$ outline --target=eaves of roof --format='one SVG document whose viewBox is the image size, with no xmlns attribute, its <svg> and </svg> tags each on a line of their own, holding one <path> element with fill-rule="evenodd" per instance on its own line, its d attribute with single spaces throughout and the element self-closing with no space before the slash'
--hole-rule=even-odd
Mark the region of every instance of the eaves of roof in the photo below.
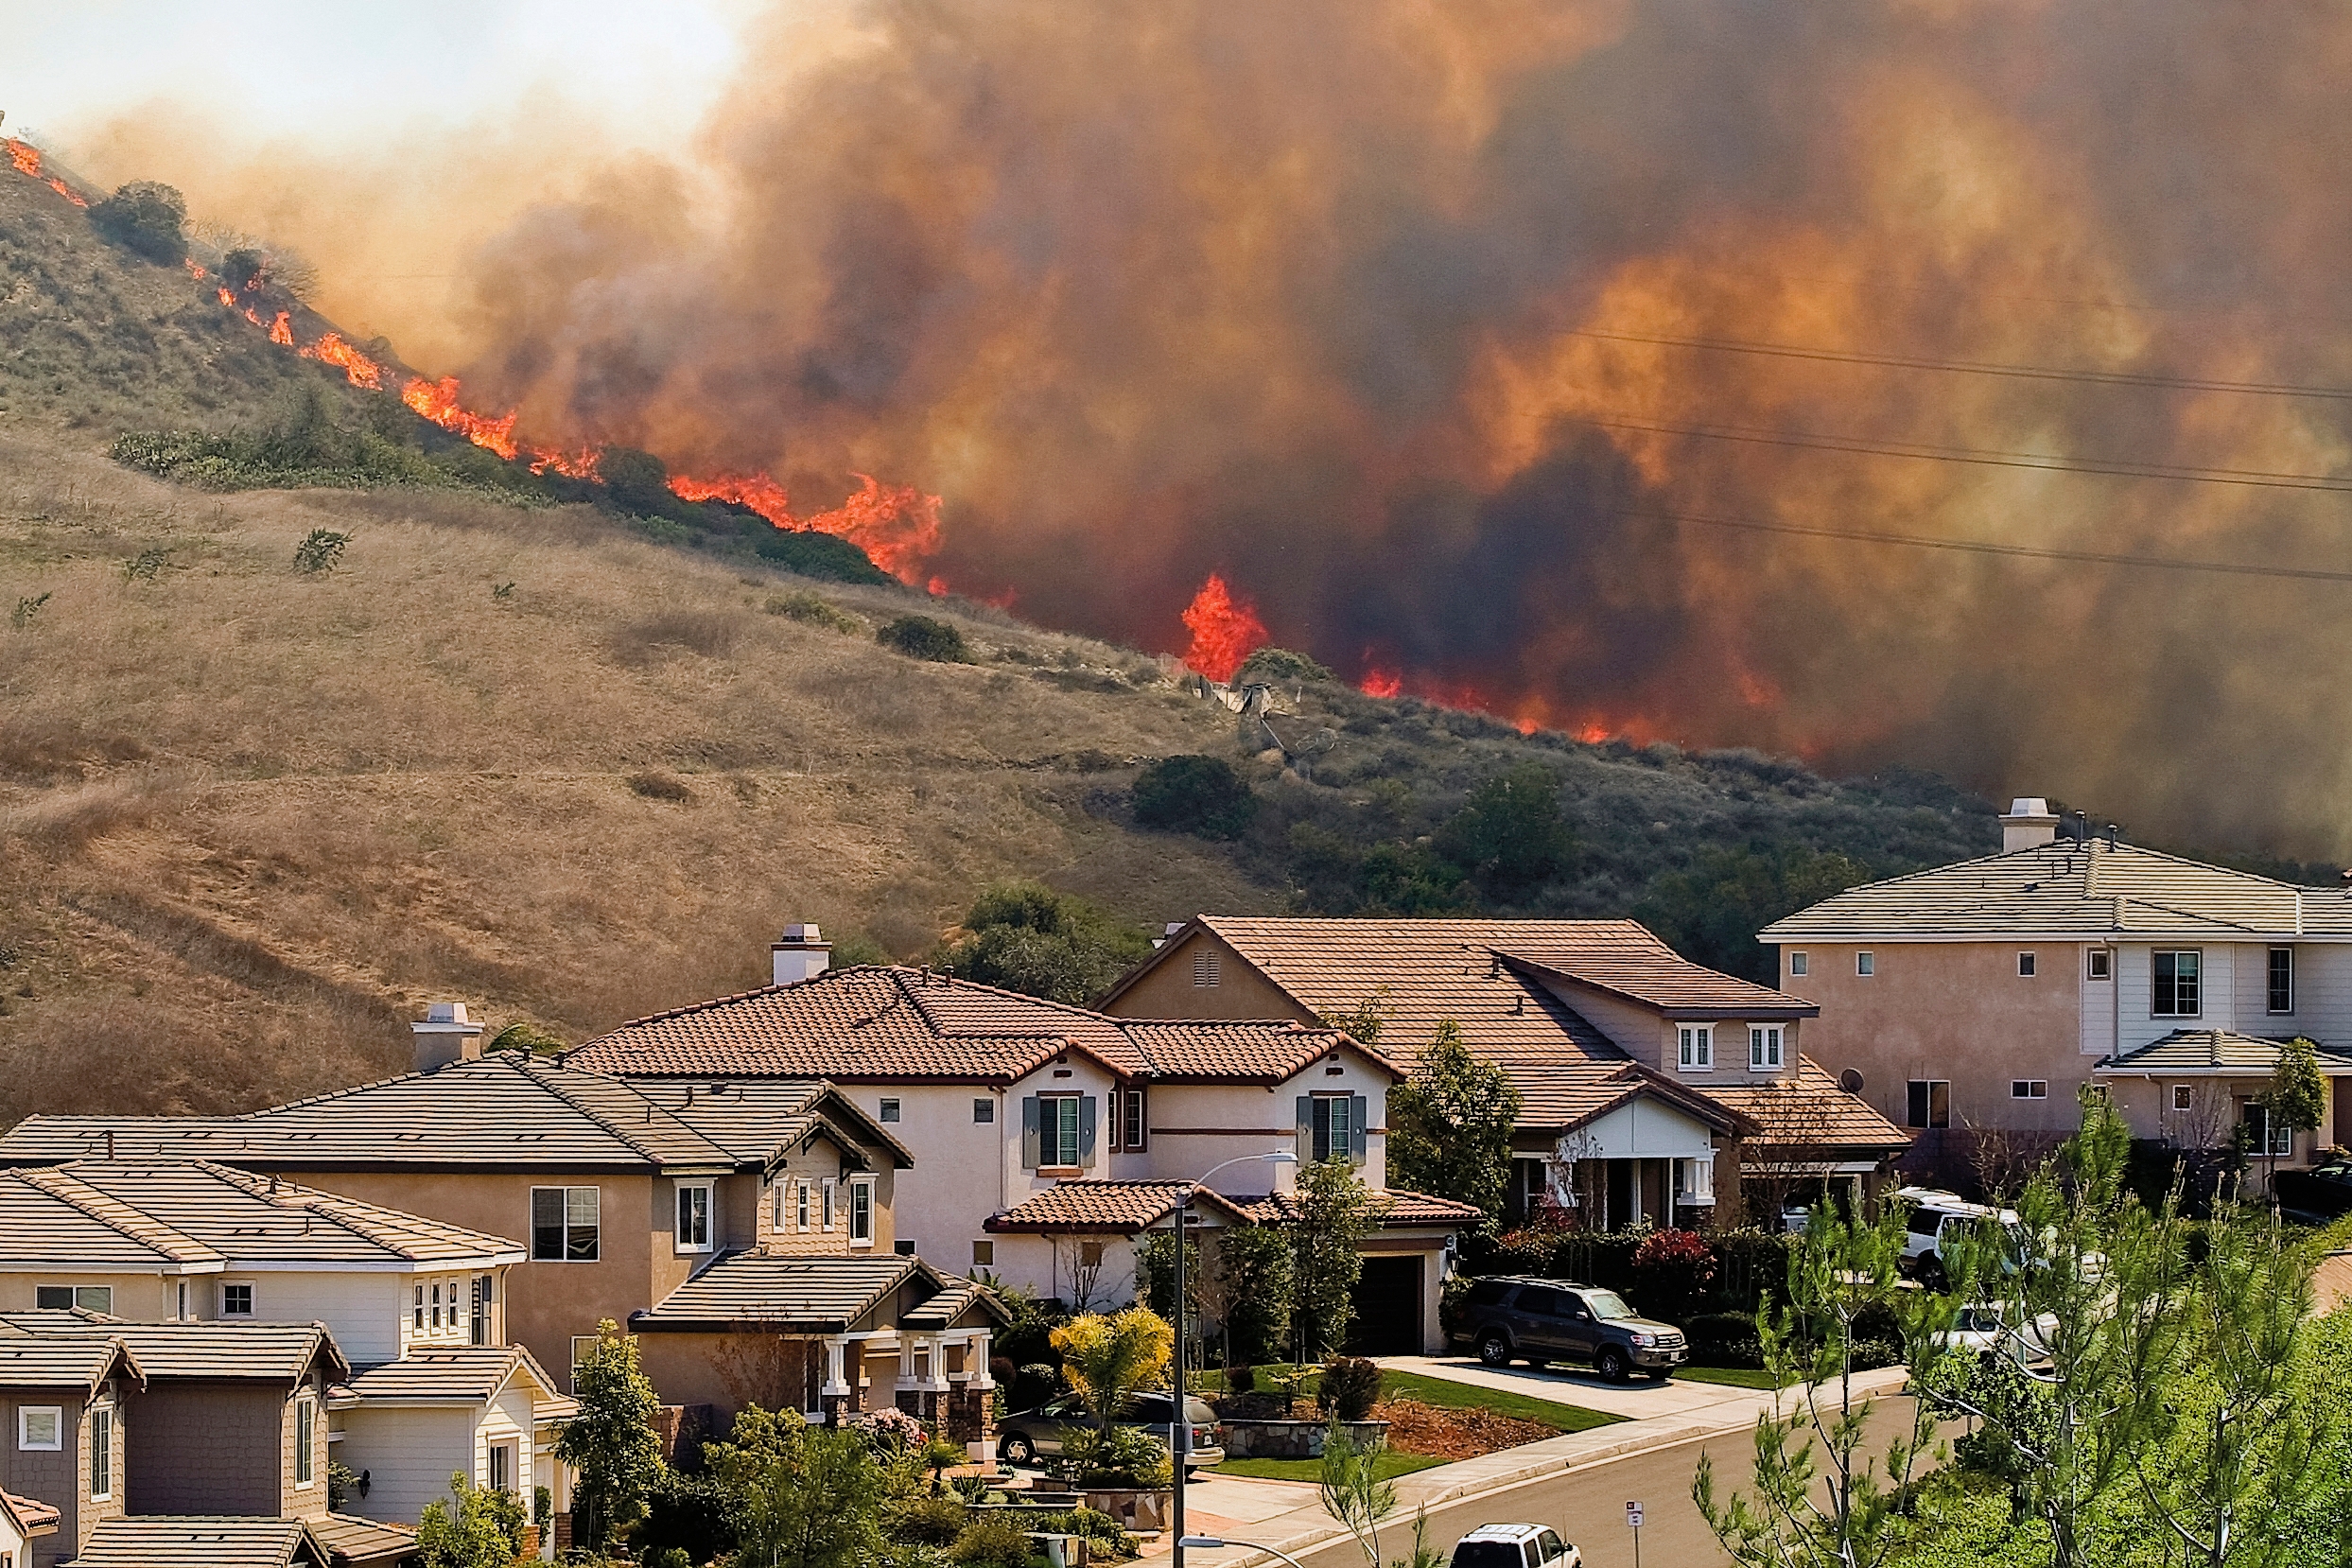
<svg viewBox="0 0 2352 1568">
<path fill-rule="evenodd" d="M 1555 984 L 1597 992 L 1674 1020 L 1803 1019 L 1820 1016 L 1820 1004 L 1727 976 L 1732 984 L 1721 988 L 1727 993 L 1712 1000 L 1664 1000 L 1651 992 L 1515 955 L 1498 949 L 1496 955 L 1505 967 Z"/>
</svg>

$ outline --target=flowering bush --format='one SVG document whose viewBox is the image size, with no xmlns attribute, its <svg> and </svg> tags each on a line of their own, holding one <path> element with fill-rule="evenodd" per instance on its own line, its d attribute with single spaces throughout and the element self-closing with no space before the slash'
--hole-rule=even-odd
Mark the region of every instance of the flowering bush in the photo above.
<svg viewBox="0 0 2352 1568">
<path fill-rule="evenodd" d="M 1679 1322 L 1701 1310 L 1717 1267 L 1713 1246 L 1699 1232 L 1672 1228 L 1654 1231 L 1643 1240 L 1633 1255 L 1636 1289 L 1643 1311 Z"/>
<path fill-rule="evenodd" d="M 862 1414 L 852 1419 L 852 1425 L 867 1437 L 878 1448 L 903 1452 L 923 1443 L 925 1433 L 922 1424 L 915 1417 L 893 1407 Z"/>
</svg>

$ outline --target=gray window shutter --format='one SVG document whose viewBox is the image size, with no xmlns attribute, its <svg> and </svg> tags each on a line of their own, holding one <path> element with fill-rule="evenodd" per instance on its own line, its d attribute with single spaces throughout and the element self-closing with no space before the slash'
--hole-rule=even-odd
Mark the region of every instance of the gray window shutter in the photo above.
<svg viewBox="0 0 2352 1568">
<path fill-rule="evenodd" d="M 1021 1102 L 1021 1161 L 1024 1169 L 1035 1170 L 1040 1166 L 1040 1101 L 1037 1095 L 1024 1096 Z"/>
<path fill-rule="evenodd" d="M 1361 1094 L 1351 1095 L 1350 1162 L 1357 1167 L 1366 1164 L 1368 1156 L 1368 1097 Z"/>
<path fill-rule="evenodd" d="M 1298 1164 L 1302 1166 L 1312 1161 L 1314 1153 L 1313 1122 L 1313 1104 L 1311 1095 L 1297 1096 L 1296 1156 Z"/>
<path fill-rule="evenodd" d="M 1092 1169 L 1096 1163 L 1097 1129 L 1097 1098 L 1089 1095 L 1079 1100 L 1079 1136 L 1078 1165 L 1083 1169 Z"/>
</svg>

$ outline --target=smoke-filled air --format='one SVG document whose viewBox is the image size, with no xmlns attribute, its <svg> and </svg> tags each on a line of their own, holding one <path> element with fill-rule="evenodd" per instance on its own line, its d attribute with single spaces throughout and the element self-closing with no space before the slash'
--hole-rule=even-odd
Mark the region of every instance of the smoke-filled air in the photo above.
<svg viewBox="0 0 2352 1568">
<path fill-rule="evenodd" d="M 2352 638 L 2352 12 L 2323 3 L 1545 3 L 1542 0 L 1141 0 L 1135 4 L 876 2 L 774 7 L 694 140 L 662 154 L 605 152 L 574 124 L 551 146 L 511 125 L 370 170 L 370 200 L 261 203 L 259 177 L 147 166 L 305 248 L 325 265 L 322 307 L 375 328 L 556 450 L 643 446 L 708 495 L 760 498 L 795 523 L 848 506 L 883 519 L 862 537 L 898 575 L 1229 670 L 1254 638 L 1305 651 L 1366 688 L 1479 705 L 1528 725 L 1798 754 L 1832 770 L 1914 762 L 1995 791 L 2065 795 L 2146 833 L 2313 854 L 2352 850 L 2352 693 L 2340 652 Z M 450 247 L 454 307 L 366 280 L 429 244 Z"/>
</svg>

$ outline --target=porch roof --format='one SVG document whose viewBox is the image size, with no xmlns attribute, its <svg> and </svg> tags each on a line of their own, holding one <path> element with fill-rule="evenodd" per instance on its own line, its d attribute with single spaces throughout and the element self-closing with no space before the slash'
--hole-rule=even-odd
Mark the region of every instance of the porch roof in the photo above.
<svg viewBox="0 0 2352 1568">
<path fill-rule="evenodd" d="M 992 1293 L 973 1282 L 944 1276 L 918 1258 L 897 1256 L 775 1255 L 745 1251 L 720 1258 L 651 1309 L 632 1314 L 630 1327 L 640 1332 L 836 1333 L 896 1326 L 899 1318 L 920 1318 L 931 1300 L 953 1289 L 969 1288 L 967 1307 L 977 1307 L 1002 1324 L 1010 1319 Z M 895 1317 L 887 1310 L 902 1289 L 917 1294 Z"/>
<path fill-rule="evenodd" d="M 2283 1045 L 2293 1037 L 2265 1037 L 2215 1029 L 2182 1029 L 2129 1052 L 2104 1058 L 2093 1069 L 2095 1077 L 2187 1076 L 2234 1077 L 2268 1077 L 2276 1068 Z M 2352 1076 L 2352 1049 L 2316 1042 L 2319 1070 L 2326 1076 Z"/>
</svg>

